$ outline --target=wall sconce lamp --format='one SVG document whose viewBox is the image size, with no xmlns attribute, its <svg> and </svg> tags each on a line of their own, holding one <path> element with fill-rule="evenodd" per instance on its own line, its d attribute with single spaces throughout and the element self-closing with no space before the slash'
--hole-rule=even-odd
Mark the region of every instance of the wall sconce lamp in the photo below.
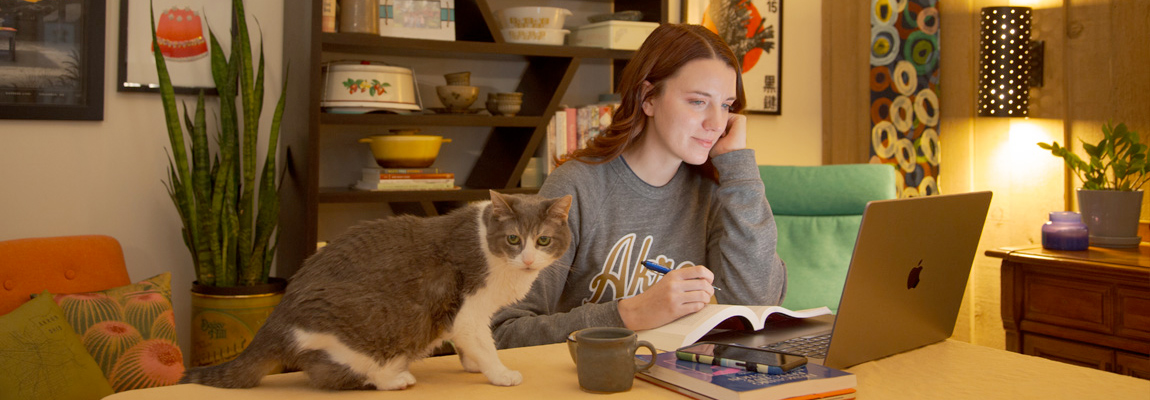
<svg viewBox="0 0 1150 400">
<path fill-rule="evenodd" d="M 1043 65 L 1043 41 L 1030 42 L 1032 9 L 1028 7 L 987 7 L 981 9 L 979 68 L 979 85 L 977 102 L 978 116 L 1013 117 L 1024 117 L 1028 116 L 1029 87 L 1042 87 Z"/>
</svg>

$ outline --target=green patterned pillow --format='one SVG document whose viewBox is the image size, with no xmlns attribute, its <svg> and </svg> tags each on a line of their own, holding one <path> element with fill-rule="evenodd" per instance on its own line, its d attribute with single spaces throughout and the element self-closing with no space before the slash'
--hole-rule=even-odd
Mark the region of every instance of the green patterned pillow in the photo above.
<svg viewBox="0 0 1150 400">
<path fill-rule="evenodd" d="M 8 399 L 99 399 L 114 392 L 99 367 L 74 334 L 61 308 L 51 300 L 46 290 L 39 296 L 0 318 L 0 372 L 0 397 Z"/>
<path fill-rule="evenodd" d="M 88 351 L 95 359 L 116 392 L 134 389 L 175 384 L 184 372 L 183 358 L 176 339 L 175 321 L 170 299 L 170 273 L 165 273 L 137 283 L 97 292 L 53 295 Z"/>
</svg>

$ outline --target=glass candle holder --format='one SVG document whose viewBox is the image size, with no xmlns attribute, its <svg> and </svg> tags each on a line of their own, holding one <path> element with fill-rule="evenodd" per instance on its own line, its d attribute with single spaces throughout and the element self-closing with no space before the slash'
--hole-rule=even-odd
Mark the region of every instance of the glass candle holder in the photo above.
<svg viewBox="0 0 1150 400">
<path fill-rule="evenodd" d="M 1042 244 L 1044 248 L 1054 250 L 1068 250 L 1075 251 L 1087 249 L 1089 242 L 1088 228 L 1082 221 L 1079 213 L 1067 211 L 1049 212 L 1049 221 L 1042 226 Z"/>
</svg>

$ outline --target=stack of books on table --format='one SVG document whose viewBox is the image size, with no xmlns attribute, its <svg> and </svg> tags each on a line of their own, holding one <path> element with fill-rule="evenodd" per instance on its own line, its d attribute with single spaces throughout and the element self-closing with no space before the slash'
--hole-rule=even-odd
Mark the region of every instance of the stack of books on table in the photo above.
<svg viewBox="0 0 1150 400">
<path fill-rule="evenodd" d="M 716 366 L 677 359 L 675 352 L 664 352 L 657 355 L 655 365 L 637 375 L 640 379 L 695 399 L 750 400 L 846 400 L 855 398 L 857 381 L 855 376 L 847 372 L 810 363 L 784 374 L 775 375 L 748 371 L 742 369 Z M 650 359 L 649 355 L 635 356 L 645 362 Z"/>
<path fill-rule="evenodd" d="M 359 190 L 380 191 L 445 190 L 456 189 L 454 179 L 454 174 L 450 172 L 444 172 L 434 168 L 428 169 L 392 169 L 364 168 L 362 174 L 362 178 L 352 187 Z"/>
</svg>

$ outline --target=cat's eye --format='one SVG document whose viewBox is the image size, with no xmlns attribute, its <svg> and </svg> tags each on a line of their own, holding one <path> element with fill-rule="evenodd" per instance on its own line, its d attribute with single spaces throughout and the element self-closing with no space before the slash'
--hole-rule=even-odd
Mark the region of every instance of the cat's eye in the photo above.
<svg viewBox="0 0 1150 400">
<path fill-rule="evenodd" d="M 521 242 L 521 238 L 519 236 L 515 235 L 508 235 L 507 238 L 508 243 L 512 245 L 517 245 Z"/>
<path fill-rule="evenodd" d="M 537 240 L 536 244 L 540 246 L 547 246 L 551 244 L 551 242 L 552 238 L 547 236 L 542 236 L 537 239 Z"/>
</svg>

